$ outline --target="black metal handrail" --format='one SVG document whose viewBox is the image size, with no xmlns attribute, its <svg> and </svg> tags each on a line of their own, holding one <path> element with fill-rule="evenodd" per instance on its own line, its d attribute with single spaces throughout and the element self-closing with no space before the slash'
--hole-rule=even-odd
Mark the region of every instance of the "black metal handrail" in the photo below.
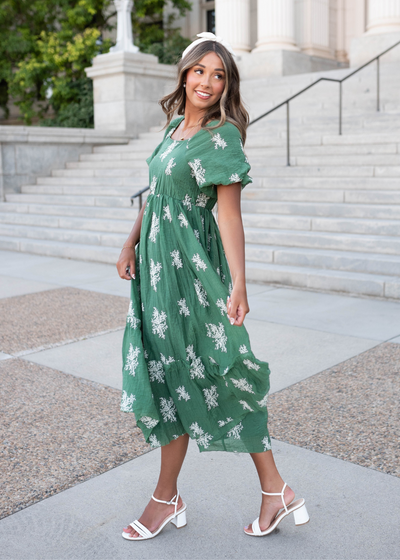
<svg viewBox="0 0 400 560">
<path fill-rule="evenodd" d="M 298 92 L 249 123 L 249 127 L 283 106 L 286 105 L 286 119 L 287 135 L 286 139 L 287 155 L 287 166 L 290 166 L 290 126 L 289 103 L 291 101 L 306 91 L 322 81 L 339 82 L 339 135 L 342 135 L 342 83 L 346 80 L 354 75 L 367 66 L 377 60 L 377 111 L 380 111 L 380 65 L 379 61 L 381 56 L 382 56 L 400 44 L 400 41 L 399 41 L 387 49 L 343 78 L 341 79 L 328 78 L 322 77 Z"/>
<path fill-rule="evenodd" d="M 382 56 L 400 44 L 400 40 L 393 45 L 343 78 L 339 79 L 321 77 L 310 85 L 304 88 L 284 101 L 258 117 L 250 122 L 249 127 L 283 106 L 286 105 L 286 119 L 287 135 L 286 139 L 287 155 L 287 166 L 290 166 L 290 122 L 289 103 L 294 99 L 303 93 L 322 81 L 336 82 L 339 83 L 339 135 L 342 135 L 342 83 L 346 80 L 354 75 L 373 62 L 377 60 L 377 111 L 380 112 L 380 57 Z M 147 186 L 133 195 L 131 198 L 131 205 L 133 205 L 135 197 L 139 197 L 139 212 L 142 207 L 142 194 L 151 187 Z"/>
</svg>

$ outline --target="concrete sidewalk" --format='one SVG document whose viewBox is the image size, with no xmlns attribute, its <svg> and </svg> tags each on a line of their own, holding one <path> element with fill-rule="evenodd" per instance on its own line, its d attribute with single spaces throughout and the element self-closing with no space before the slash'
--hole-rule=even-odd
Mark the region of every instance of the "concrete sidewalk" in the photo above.
<svg viewBox="0 0 400 560">
<path fill-rule="evenodd" d="M 258 539 L 245 536 L 241 528 L 257 517 L 260 500 L 259 483 L 251 460 L 246 454 L 200 453 L 192 441 L 180 480 L 180 490 L 188 506 L 188 526 L 178 533 L 170 524 L 155 540 L 133 543 L 121 539 L 121 528 L 140 516 L 153 490 L 157 475 L 160 451 L 154 450 L 0 520 L 0 557 L 6 559 L 117 559 L 132 555 L 136 558 L 169 559 L 271 558 L 316 559 L 398 559 L 398 527 L 400 519 L 400 478 L 280 441 L 273 440 L 273 449 L 279 470 L 298 495 L 306 499 L 311 519 L 308 525 L 296 528 L 289 516 L 270 537 Z M 269 362 L 271 370 L 271 392 L 280 391 L 375 347 L 383 342 L 400 343 L 400 303 L 358 298 L 252 284 L 248 286 L 250 310 L 246 323 L 255 356 Z M 72 287 L 92 292 L 129 297 L 129 283 L 119 279 L 113 266 L 0 251 L 0 298 L 17 297 L 65 287 Z M 121 346 L 123 326 L 111 332 L 91 335 L 76 341 L 26 353 L 23 360 L 119 389 L 121 385 Z M 13 359 L 3 353 L 0 359 Z"/>
</svg>

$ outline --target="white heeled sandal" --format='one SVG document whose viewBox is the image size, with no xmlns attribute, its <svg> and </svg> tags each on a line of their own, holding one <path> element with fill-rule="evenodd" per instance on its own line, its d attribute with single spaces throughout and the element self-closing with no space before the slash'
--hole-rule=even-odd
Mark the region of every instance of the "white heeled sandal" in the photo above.
<svg viewBox="0 0 400 560">
<path fill-rule="evenodd" d="M 175 506 L 175 510 L 173 514 L 169 515 L 153 533 L 137 520 L 136 520 L 129 525 L 141 536 L 132 538 L 131 533 L 122 532 L 122 537 L 128 540 L 145 540 L 153 538 L 158 535 L 165 526 L 170 522 L 174 524 L 179 529 L 187 525 L 186 516 L 186 505 L 184 502 L 179 511 L 177 509 L 179 497 L 179 489 L 177 493 L 170 501 L 165 501 L 157 499 L 152 494 L 152 499 L 157 502 Z"/>
<path fill-rule="evenodd" d="M 261 531 L 259 524 L 259 516 L 252 524 L 252 532 L 243 531 L 248 535 L 253 536 L 264 536 L 270 534 L 287 515 L 293 513 L 296 526 L 306 524 L 309 520 L 309 516 L 306 508 L 304 499 L 299 499 L 292 502 L 287 506 L 284 500 L 284 492 L 287 484 L 285 483 L 281 492 L 279 493 L 269 493 L 262 491 L 262 494 L 272 496 L 281 496 L 283 507 L 278 512 L 276 516 L 273 520 L 270 525 L 265 531 Z"/>
</svg>

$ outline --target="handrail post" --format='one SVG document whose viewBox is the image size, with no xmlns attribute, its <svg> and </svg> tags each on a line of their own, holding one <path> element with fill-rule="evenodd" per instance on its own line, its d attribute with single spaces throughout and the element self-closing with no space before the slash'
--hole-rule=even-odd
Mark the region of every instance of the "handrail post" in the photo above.
<svg viewBox="0 0 400 560">
<path fill-rule="evenodd" d="M 286 104 L 287 106 L 287 166 L 290 166 L 290 123 L 289 106 L 289 102 L 288 100 Z"/>
<path fill-rule="evenodd" d="M 380 58 L 378 55 L 377 60 L 377 110 L 379 113 L 380 109 Z"/>
<path fill-rule="evenodd" d="M 342 81 L 340 81 L 339 84 L 339 135 L 342 135 Z"/>
<path fill-rule="evenodd" d="M 139 213 L 142 207 L 142 193 L 140 193 L 139 198 Z"/>
</svg>

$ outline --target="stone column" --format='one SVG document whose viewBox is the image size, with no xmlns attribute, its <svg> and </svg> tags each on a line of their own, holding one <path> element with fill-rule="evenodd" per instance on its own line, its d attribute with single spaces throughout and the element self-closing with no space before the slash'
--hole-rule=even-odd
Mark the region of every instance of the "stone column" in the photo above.
<svg viewBox="0 0 400 560">
<path fill-rule="evenodd" d="M 114 0 L 114 3 L 117 10 L 117 42 L 115 46 L 110 49 L 110 52 L 130 52 L 134 53 L 139 52 L 139 48 L 133 44 L 132 26 L 131 15 L 133 4 L 133 0 Z"/>
<path fill-rule="evenodd" d="M 357 66 L 361 65 L 393 45 L 400 40 L 400 0 L 368 0 L 367 9 L 367 29 L 365 33 L 359 37 L 352 40 L 350 51 L 350 66 Z M 400 61 L 400 44 L 382 57 L 382 62 L 396 61 Z"/>
<path fill-rule="evenodd" d="M 117 44 L 106 54 L 99 55 L 93 59 L 93 65 L 85 70 L 87 76 L 93 80 L 94 112 L 95 130 L 104 131 L 120 131 L 135 138 L 140 132 L 148 131 L 151 126 L 158 125 L 164 116 L 158 102 L 160 98 L 173 89 L 176 79 L 176 67 L 158 64 L 158 58 L 150 54 L 140 53 L 138 48 L 132 42 L 131 10 L 133 4 L 132 0 L 114 0 L 118 13 Z"/>
<path fill-rule="evenodd" d="M 295 39 L 295 25 L 294 0 L 258 0 L 257 8 L 258 10 L 257 18 L 258 22 L 258 40 L 255 48 L 252 52 L 259 52 L 271 50 L 286 50 L 297 51 L 300 49 L 296 46 Z"/>
<path fill-rule="evenodd" d="M 215 0 L 216 24 L 216 35 L 220 36 L 231 44 L 234 51 L 239 54 L 250 52 L 250 0 Z"/>
<path fill-rule="evenodd" d="M 370 34 L 391 33 L 400 31 L 400 0 L 368 0 L 368 14 L 367 33 Z"/>
<path fill-rule="evenodd" d="M 312 56 L 316 56 L 328 58 L 333 58 L 329 43 L 329 0 L 296 0 L 296 34 L 297 40 L 302 52 Z"/>
</svg>

